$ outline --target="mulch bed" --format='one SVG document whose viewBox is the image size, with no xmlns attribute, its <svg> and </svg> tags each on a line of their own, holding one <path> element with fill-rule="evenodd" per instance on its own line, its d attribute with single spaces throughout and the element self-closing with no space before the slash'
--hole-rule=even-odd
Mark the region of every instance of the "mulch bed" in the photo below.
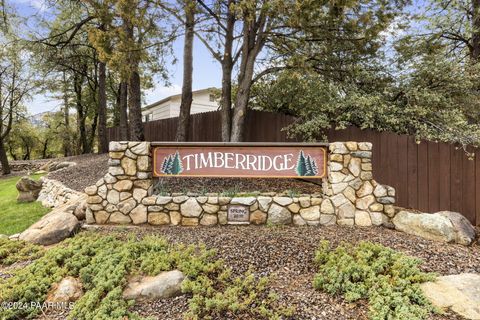
<svg viewBox="0 0 480 320">
<path fill-rule="evenodd" d="M 312 194 L 321 192 L 321 186 L 317 184 L 322 181 L 314 182 L 298 179 L 259 179 L 247 178 L 243 179 L 239 178 L 175 178 L 164 178 L 155 181 L 162 192 L 173 193 L 222 193 L 226 192 L 233 193 L 272 192 L 280 193 L 285 192 L 292 194 Z M 108 169 L 108 155 L 103 155 L 90 154 L 66 158 L 62 158 L 63 161 L 74 161 L 78 165 L 49 173 L 48 177 L 62 182 L 68 187 L 78 191 L 83 191 L 86 187 L 94 184 L 106 174 Z"/>
<path fill-rule="evenodd" d="M 476 244 L 470 247 L 451 244 L 445 244 L 426 240 L 395 231 L 382 228 L 353 228 L 339 226 L 325 227 L 258 227 L 254 226 L 188 227 L 106 227 L 99 228 L 99 232 L 107 233 L 113 230 L 125 233 L 133 232 L 139 236 L 150 234 L 160 235 L 175 243 L 195 244 L 204 243 L 207 247 L 216 249 L 218 257 L 224 260 L 227 265 L 233 268 L 234 274 L 244 273 L 250 266 L 259 275 L 272 277 L 271 286 L 278 295 L 282 303 L 296 307 L 295 319 L 367 319 L 368 307 L 365 301 L 350 304 L 340 297 L 316 291 L 311 287 L 315 271 L 315 267 L 312 262 L 319 241 L 323 239 L 329 240 L 335 246 L 344 241 L 355 243 L 364 240 L 377 242 L 423 260 L 422 269 L 429 272 L 435 272 L 441 275 L 455 274 L 465 272 L 480 272 L 480 246 Z M 188 308 L 187 296 L 136 304 L 132 309 L 144 316 L 149 316 L 159 319 L 183 319 L 182 315 Z M 452 314 L 448 313 L 443 315 L 434 315 L 430 319 L 462 319 Z"/>
<path fill-rule="evenodd" d="M 203 194 L 206 193 L 244 193 L 267 192 L 283 193 L 292 195 L 322 193 L 321 180 L 313 182 L 299 179 L 270 179 L 248 178 L 183 178 L 169 177 L 154 180 L 158 190 L 169 193 L 186 193 L 190 192 Z"/>
</svg>

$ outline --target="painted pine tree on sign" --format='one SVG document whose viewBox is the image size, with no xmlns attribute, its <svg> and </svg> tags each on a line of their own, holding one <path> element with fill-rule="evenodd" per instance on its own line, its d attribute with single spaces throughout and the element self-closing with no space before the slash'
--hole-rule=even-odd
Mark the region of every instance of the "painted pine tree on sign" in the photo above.
<svg viewBox="0 0 480 320">
<path fill-rule="evenodd" d="M 301 150 L 297 161 L 296 172 L 298 176 L 314 176 L 318 174 L 318 168 L 316 162 L 310 155 L 306 155 L 306 157 L 303 151 L 304 150 Z"/>
<path fill-rule="evenodd" d="M 174 154 L 171 154 L 164 158 L 164 159 L 162 163 L 161 172 L 167 174 L 171 174 L 175 175 L 179 174 L 183 171 L 183 167 L 179 152 L 178 151 Z"/>
</svg>

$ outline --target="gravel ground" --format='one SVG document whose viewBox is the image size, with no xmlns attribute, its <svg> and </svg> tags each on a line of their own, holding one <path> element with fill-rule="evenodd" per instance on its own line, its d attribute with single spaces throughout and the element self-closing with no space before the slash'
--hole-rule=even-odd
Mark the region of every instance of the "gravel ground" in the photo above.
<svg viewBox="0 0 480 320">
<path fill-rule="evenodd" d="M 83 192 L 86 187 L 94 184 L 107 173 L 108 167 L 108 155 L 104 154 L 100 155 L 94 154 L 87 154 L 73 157 L 65 158 L 65 161 L 72 161 L 77 163 L 77 165 L 49 173 L 48 177 L 52 179 L 58 180 L 65 184 L 68 187 L 75 190 Z"/>
<path fill-rule="evenodd" d="M 173 242 L 189 244 L 204 243 L 210 248 L 216 248 L 218 258 L 223 259 L 227 265 L 233 268 L 234 274 L 244 273 L 250 266 L 259 275 L 272 277 L 271 287 L 279 295 L 281 303 L 295 307 L 296 311 L 293 319 L 367 319 L 368 306 L 365 301 L 350 304 L 338 296 L 333 296 L 314 290 L 311 284 L 316 270 L 312 262 L 315 250 L 320 240 L 327 239 L 335 246 L 344 241 L 355 243 L 362 240 L 377 242 L 423 260 L 421 268 L 425 271 L 436 272 L 441 275 L 454 274 L 464 272 L 480 272 L 480 246 L 474 245 L 470 247 L 434 242 L 383 228 L 353 228 L 339 226 L 325 227 L 259 227 L 253 226 L 191 227 L 119 227 L 107 226 L 99 228 L 99 232 L 107 233 L 114 230 L 124 233 L 133 232 L 140 236 L 151 234 L 160 235 Z M 184 313 L 188 308 L 188 297 L 182 296 L 176 298 L 159 300 L 137 304 L 131 309 L 142 315 L 164 320 L 175 319 L 182 319 Z M 462 319 L 450 313 L 432 316 L 433 320 Z M 38 319 L 63 319 L 61 314 L 49 314 Z"/>
</svg>

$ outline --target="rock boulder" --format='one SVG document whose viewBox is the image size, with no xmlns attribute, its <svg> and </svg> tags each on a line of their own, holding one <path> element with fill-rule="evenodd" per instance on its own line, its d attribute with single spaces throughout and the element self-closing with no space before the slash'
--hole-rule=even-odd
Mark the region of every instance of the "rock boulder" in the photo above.
<svg viewBox="0 0 480 320">
<path fill-rule="evenodd" d="M 73 302 L 79 299 L 83 294 L 83 288 L 82 284 L 79 279 L 69 276 L 64 278 L 58 283 L 53 285 L 47 297 L 46 302 Z"/>
<path fill-rule="evenodd" d="M 442 211 L 440 212 L 436 213 L 448 218 L 452 223 L 455 230 L 455 242 L 460 244 L 467 245 L 471 244 L 475 237 L 475 230 L 469 220 L 459 213 L 450 211 Z"/>
<path fill-rule="evenodd" d="M 161 298 L 165 298 L 177 296 L 181 294 L 181 284 L 185 277 L 181 271 L 177 270 L 163 272 L 156 276 L 138 276 L 130 279 L 123 293 L 123 297 L 126 299 L 133 299 L 138 301 L 145 300 L 152 300 Z"/>
<path fill-rule="evenodd" d="M 438 277 L 435 282 L 428 282 L 421 284 L 421 288 L 424 294 L 432 303 L 435 306 L 442 309 L 450 308 L 454 312 L 466 319 L 480 319 L 480 274 L 468 273 L 461 274 Z"/>
<path fill-rule="evenodd" d="M 31 242 L 42 245 L 49 245 L 57 243 L 72 235 L 79 227 L 80 224 L 77 218 L 71 213 L 64 211 L 68 208 L 66 206 L 62 206 L 45 215 L 37 222 L 32 225 L 20 234 L 19 239 L 22 240 Z"/>
<path fill-rule="evenodd" d="M 467 245 L 471 243 L 475 236 L 475 232 L 469 221 L 457 213 L 448 212 L 441 212 L 432 214 L 426 213 L 417 213 L 403 210 L 397 213 L 392 220 L 396 230 L 415 235 L 430 240 L 446 242 L 452 242 Z"/>
<path fill-rule="evenodd" d="M 36 201 L 40 192 L 42 188 L 42 182 L 33 180 L 27 176 L 23 176 L 16 184 L 16 187 L 19 193 L 17 199 L 18 202 L 32 202 Z"/>
</svg>

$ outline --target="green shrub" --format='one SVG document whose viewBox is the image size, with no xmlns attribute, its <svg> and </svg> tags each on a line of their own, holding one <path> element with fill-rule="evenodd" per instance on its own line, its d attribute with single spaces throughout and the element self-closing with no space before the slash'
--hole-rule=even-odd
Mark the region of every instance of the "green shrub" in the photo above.
<svg viewBox="0 0 480 320">
<path fill-rule="evenodd" d="M 17 262 L 25 261 L 30 260 L 34 260 L 38 258 L 42 255 L 44 251 L 43 247 L 29 243 L 21 241 L 12 241 L 8 239 L 0 239 L 0 265 L 7 266 Z"/>
<path fill-rule="evenodd" d="M 13 276 L 0 282 L 0 301 L 29 303 L 34 302 L 43 303 L 52 285 L 67 275 L 80 278 L 84 287 L 85 293 L 75 304 L 69 315 L 69 319 L 83 320 L 98 319 L 139 319 L 140 317 L 129 310 L 134 301 L 125 301 L 122 296 L 129 275 L 136 274 L 155 275 L 163 271 L 178 269 L 187 276 L 182 289 L 186 294 L 191 295 L 189 318 L 196 319 L 207 319 L 212 316 L 229 312 L 233 314 L 252 313 L 264 318 L 274 318 L 283 312 L 274 311 L 274 297 L 270 295 L 265 285 L 266 279 L 254 279 L 253 274 L 231 280 L 222 261 L 215 259 L 215 252 L 202 246 L 171 245 L 165 239 L 152 236 L 137 240 L 133 235 L 124 240 L 115 234 L 106 236 L 90 233 L 80 233 L 76 237 L 68 239 L 61 244 L 46 251 L 27 267 L 14 271 Z M 29 309 L 1 309 L 1 319 L 25 319 L 34 318 L 41 310 L 33 308 Z M 10 242 L 0 242 L 0 252 L 23 252 L 19 246 Z M 15 253 L 11 256 L 25 257 Z M 8 249 L 11 245 L 17 249 Z M 29 244 L 21 243 L 27 248 Z"/>
<path fill-rule="evenodd" d="M 322 241 L 315 257 L 315 262 L 318 267 L 318 272 L 315 276 L 313 285 L 316 289 L 325 291 L 332 294 L 342 294 L 347 301 L 354 301 L 360 299 L 367 299 L 369 303 L 369 312 L 370 318 L 375 320 L 386 319 L 423 319 L 435 310 L 422 293 L 418 283 L 435 280 L 435 274 L 421 272 L 418 267 L 422 262 L 418 259 L 412 258 L 381 245 L 368 242 L 361 242 L 356 246 L 343 243 L 335 249 L 331 251 L 328 241 Z"/>
</svg>

